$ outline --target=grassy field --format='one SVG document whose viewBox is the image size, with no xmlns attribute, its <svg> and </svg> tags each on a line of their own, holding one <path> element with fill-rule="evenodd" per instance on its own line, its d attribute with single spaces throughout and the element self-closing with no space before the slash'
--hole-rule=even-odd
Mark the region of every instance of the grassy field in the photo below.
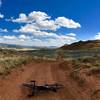
<svg viewBox="0 0 100 100">
<path fill-rule="evenodd" d="M 70 59 L 70 58 L 75 60 L 75 64 L 78 65 L 79 68 L 80 64 L 84 63 L 88 64 L 86 63 L 89 63 L 92 65 L 90 66 L 94 66 L 92 68 L 96 70 L 98 68 L 100 68 L 100 52 L 96 50 L 97 51 L 87 51 L 89 50 L 85 51 L 87 50 L 84 51 L 80 50 L 80 51 L 64 50 L 48 49 L 35 50 L 23 51 L 14 50 L 0 49 L 0 75 L 4 74 L 8 74 L 12 68 L 17 67 L 22 64 L 25 64 L 28 60 L 35 59 L 51 59 L 49 60 L 57 59 L 62 54 L 64 59 Z M 94 62 L 95 60 L 95 63 L 92 64 L 92 62 Z"/>
</svg>

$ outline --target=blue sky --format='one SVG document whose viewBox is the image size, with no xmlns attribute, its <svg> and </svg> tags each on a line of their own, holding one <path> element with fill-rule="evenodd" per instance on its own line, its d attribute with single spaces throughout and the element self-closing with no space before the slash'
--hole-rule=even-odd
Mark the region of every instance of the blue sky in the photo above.
<svg viewBox="0 0 100 100">
<path fill-rule="evenodd" d="M 41 0 L 0 0 L 0 43 L 6 43 L 23 45 L 38 46 L 60 46 L 65 44 L 69 44 L 80 40 L 99 39 L 100 39 L 100 27 L 99 29 L 100 23 L 100 0 Z"/>
</svg>

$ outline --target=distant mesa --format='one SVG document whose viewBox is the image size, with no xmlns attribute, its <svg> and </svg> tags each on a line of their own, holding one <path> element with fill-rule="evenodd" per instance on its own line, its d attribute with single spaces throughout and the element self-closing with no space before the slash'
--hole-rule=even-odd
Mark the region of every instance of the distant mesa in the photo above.
<svg viewBox="0 0 100 100">
<path fill-rule="evenodd" d="M 68 50 L 66 49 L 71 50 L 85 49 L 100 49 L 100 40 L 89 40 L 87 41 L 81 41 L 73 43 L 69 45 L 65 44 L 65 45 L 59 48 L 60 49 Z"/>
</svg>

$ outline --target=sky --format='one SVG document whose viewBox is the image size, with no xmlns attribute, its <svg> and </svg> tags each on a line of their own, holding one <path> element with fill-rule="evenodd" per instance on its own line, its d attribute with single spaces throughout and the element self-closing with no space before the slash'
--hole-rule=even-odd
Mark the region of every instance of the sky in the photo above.
<svg viewBox="0 0 100 100">
<path fill-rule="evenodd" d="M 0 0 L 0 43 L 15 44 L 19 45 L 36 46 L 61 46 L 65 44 L 70 44 L 81 40 L 85 41 L 86 40 L 93 40 L 100 39 L 100 0 Z"/>
</svg>

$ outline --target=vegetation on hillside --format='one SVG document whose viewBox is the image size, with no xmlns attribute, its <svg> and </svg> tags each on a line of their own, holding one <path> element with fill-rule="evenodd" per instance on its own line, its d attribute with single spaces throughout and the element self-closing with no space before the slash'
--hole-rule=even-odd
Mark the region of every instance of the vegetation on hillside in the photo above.
<svg viewBox="0 0 100 100">
<path fill-rule="evenodd" d="M 87 41 L 81 41 L 73 43 L 69 45 L 65 45 L 60 48 L 60 49 L 73 50 L 89 50 L 93 49 L 94 50 L 98 50 L 99 49 L 100 51 L 100 40 L 89 40 Z"/>
<path fill-rule="evenodd" d="M 93 66 L 91 70 L 98 70 L 97 67 L 98 69 L 100 65 L 100 61 L 99 63 L 100 60 L 99 58 L 100 56 L 100 51 L 98 50 L 68 50 L 52 49 L 46 49 L 32 50 L 28 50 L 24 51 L 20 50 L 19 51 L 15 49 L 0 49 L 0 74 L 6 74 L 11 71 L 9 70 L 15 67 L 17 67 L 22 64 L 25 64 L 28 60 L 33 59 L 42 59 L 57 60 L 61 58 L 58 58 L 59 53 L 63 54 L 63 58 L 66 60 L 67 59 L 75 59 L 75 64 L 77 67 L 78 68 L 82 65 L 80 64 L 84 64 L 82 63 L 89 65 L 89 63 L 92 67 Z M 95 66 L 94 63 L 92 66 L 92 61 L 93 62 L 96 61 Z M 97 60 L 99 59 L 99 61 Z M 91 58 L 92 57 L 94 58 Z M 98 61 L 98 64 L 97 62 Z"/>
</svg>

